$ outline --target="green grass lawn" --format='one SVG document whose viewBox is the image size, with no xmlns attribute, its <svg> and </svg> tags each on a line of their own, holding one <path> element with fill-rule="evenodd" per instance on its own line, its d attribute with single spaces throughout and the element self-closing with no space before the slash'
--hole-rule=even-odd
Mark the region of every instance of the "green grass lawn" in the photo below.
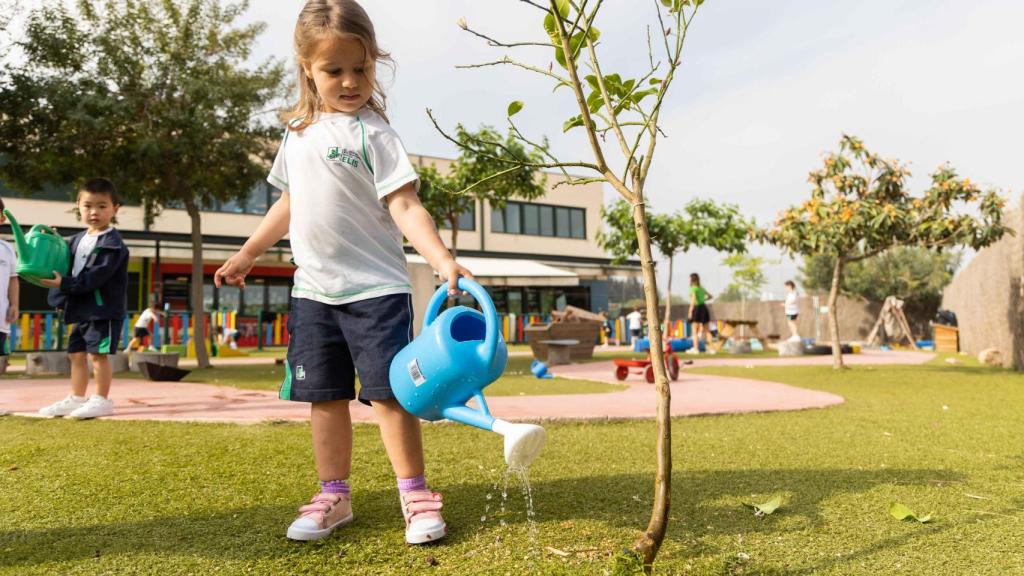
<svg viewBox="0 0 1024 576">
<path fill-rule="evenodd" d="M 529 523 L 518 483 L 513 482 L 502 514 L 500 437 L 458 425 L 426 425 L 424 434 L 432 486 L 444 493 L 451 533 L 442 545 L 405 547 L 392 477 L 375 426 L 356 425 L 353 475 L 356 522 L 323 543 L 296 544 L 282 537 L 294 511 L 315 489 L 306 424 L 234 425 L 43 420 L 7 417 L 0 424 L 0 574 L 111 573 L 192 574 L 603 574 L 613 553 L 631 543 L 648 518 L 652 485 L 654 426 L 648 421 L 546 424 L 550 442 L 530 473 L 536 522 Z M 701 371 L 768 379 L 842 394 L 847 403 L 823 410 L 677 419 L 673 421 L 674 467 L 670 532 L 660 554 L 657 573 L 727 575 L 1024 574 L 1024 375 L 967 366 L 950 366 L 941 361 L 922 367 L 859 368 L 837 373 L 826 367 L 707 368 Z M 891 502 L 901 502 L 922 513 L 936 512 L 930 524 L 896 521 L 886 512 Z M 742 503 L 764 501 L 781 494 L 785 505 L 772 516 L 757 518 Z"/>
<path fill-rule="evenodd" d="M 486 388 L 487 396 L 547 395 L 614 392 L 624 389 L 623 385 L 559 378 L 541 380 L 534 377 L 529 369 L 531 358 L 517 356 L 509 358 L 508 366 L 503 376 L 496 382 Z M 195 369 L 182 381 L 235 387 L 245 389 L 278 390 L 284 374 L 284 365 L 264 364 L 262 365 L 225 365 L 201 370 Z"/>
</svg>

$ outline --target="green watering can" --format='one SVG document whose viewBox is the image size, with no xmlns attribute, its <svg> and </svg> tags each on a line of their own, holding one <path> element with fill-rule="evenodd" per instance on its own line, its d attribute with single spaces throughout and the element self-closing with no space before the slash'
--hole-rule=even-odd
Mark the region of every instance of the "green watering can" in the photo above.
<svg viewBox="0 0 1024 576">
<path fill-rule="evenodd" d="M 18 276 L 35 285 L 42 287 L 41 280 L 54 278 L 54 271 L 64 274 L 69 270 L 70 258 L 70 252 L 67 244 L 64 239 L 48 226 L 40 224 L 33 226 L 27 235 L 23 233 L 20 226 L 9 210 L 4 209 L 3 213 L 10 222 L 15 241 L 18 259 L 16 270 Z"/>
</svg>

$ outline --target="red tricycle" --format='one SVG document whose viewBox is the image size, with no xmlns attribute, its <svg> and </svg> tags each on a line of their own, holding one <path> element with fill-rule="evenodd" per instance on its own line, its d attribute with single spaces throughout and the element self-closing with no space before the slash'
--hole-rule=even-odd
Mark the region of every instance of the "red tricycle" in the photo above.
<svg viewBox="0 0 1024 576">
<path fill-rule="evenodd" d="M 622 381 L 626 379 L 631 372 L 637 374 L 643 374 L 648 383 L 655 383 L 655 378 L 650 353 L 649 351 L 647 359 L 615 359 L 613 362 L 616 367 L 615 374 L 617 380 Z M 674 381 L 678 380 L 680 368 L 680 362 L 672 350 L 670 344 L 667 343 L 663 352 L 667 371 L 670 380 Z M 634 368 L 638 370 L 633 371 Z"/>
</svg>

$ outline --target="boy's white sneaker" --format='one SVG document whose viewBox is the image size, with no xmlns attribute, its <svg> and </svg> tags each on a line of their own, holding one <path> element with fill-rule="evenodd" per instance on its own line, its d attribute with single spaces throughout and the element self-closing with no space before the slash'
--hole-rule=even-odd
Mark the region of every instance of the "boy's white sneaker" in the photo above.
<svg viewBox="0 0 1024 576">
<path fill-rule="evenodd" d="M 82 419 L 88 419 L 112 415 L 113 411 L 113 401 L 107 398 L 97 395 L 93 395 L 80 407 L 69 414 L 69 418 Z"/>
<path fill-rule="evenodd" d="M 85 405 L 88 399 L 84 397 L 80 397 L 73 395 L 68 395 L 67 397 L 39 410 L 40 415 L 48 417 L 58 417 L 67 416 L 78 409 Z"/>
</svg>

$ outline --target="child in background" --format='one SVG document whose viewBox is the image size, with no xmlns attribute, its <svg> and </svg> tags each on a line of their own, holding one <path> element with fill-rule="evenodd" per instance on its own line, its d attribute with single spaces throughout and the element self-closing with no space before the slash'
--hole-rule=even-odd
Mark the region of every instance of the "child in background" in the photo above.
<svg viewBox="0 0 1024 576">
<path fill-rule="evenodd" d="M 710 320 L 710 311 L 705 303 L 714 297 L 701 286 L 699 274 L 690 273 L 690 302 L 688 318 L 694 327 L 693 334 L 693 347 L 686 351 L 695 355 L 700 352 L 700 346 L 703 342 L 707 351 L 713 355 L 714 351 L 709 347 L 710 339 L 708 328 Z"/>
<path fill-rule="evenodd" d="M 134 330 L 133 337 L 128 344 L 125 350 L 127 352 L 144 349 L 146 345 L 145 339 L 148 338 L 159 329 L 159 321 L 162 316 L 162 312 L 159 309 L 155 300 L 151 300 L 149 307 L 142 312 L 134 325 Z M 155 349 L 150 344 L 150 349 Z"/>
<path fill-rule="evenodd" d="M 17 321 L 19 314 L 20 286 L 16 271 L 16 255 L 11 245 L 5 241 L 0 241 L 0 374 L 5 373 L 8 366 L 8 362 L 11 345 L 9 341 L 11 329 L 11 325 Z M 6 223 L 6 217 L 2 212 L 5 207 L 2 199 L 0 199 L 0 224 Z"/>
<path fill-rule="evenodd" d="M 642 336 L 643 328 L 643 316 L 638 306 L 632 312 L 626 315 L 626 319 L 628 324 L 631 340 L 636 340 Z"/>
<path fill-rule="evenodd" d="M 65 398 L 40 410 L 41 415 L 53 417 L 66 416 L 82 419 L 112 415 L 113 403 L 109 398 L 112 376 L 108 355 L 116 352 L 123 321 L 126 314 L 129 252 L 120 234 L 111 224 L 122 202 L 113 183 L 106 178 L 94 178 L 85 182 L 78 191 L 77 208 L 88 228 L 70 239 L 71 271 L 54 271 L 55 278 L 40 282 L 50 289 L 49 302 L 56 308 L 63 311 L 64 323 L 75 324 L 69 338 L 67 350 L 71 366 L 71 393 Z M 96 385 L 96 393 L 87 399 L 88 373 L 87 352 L 92 361 Z"/>
<path fill-rule="evenodd" d="M 790 341 L 800 341 L 801 339 L 798 332 L 797 321 L 799 314 L 799 306 L 795 283 L 791 280 L 787 280 L 784 285 L 786 292 L 786 296 L 783 305 L 789 329 L 791 333 Z"/>
<path fill-rule="evenodd" d="M 237 349 L 237 339 L 238 331 L 227 327 L 228 326 L 220 326 L 217 331 L 218 333 L 218 346 L 227 346 L 231 349 Z"/>
<path fill-rule="evenodd" d="M 397 481 L 407 543 L 416 544 L 438 540 L 448 533 L 441 515 L 442 497 L 427 488 L 419 419 L 405 411 L 393 396 L 389 376 L 390 361 L 413 337 L 411 289 L 402 242 L 403 235 L 449 285 L 449 294 L 456 294 L 457 278 L 471 274 L 455 262 L 439 237 L 431 217 L 417 198 L 419 179 L 396 132 L 384 117 L 384 95 L 376 79 L 376 64 L 391 61 L 376 43 L 373 23 L 355 0 L 308 0 L 295 27 L 300 97 L 267 181 L 283 192 L 247 243 L 216 272 L 214 282 L 241 286 L 255 259 L 288 233 L 296 267 L 288 326 L 290 337 L 281 399 L 310 402 L 312 439 L 320 490 L 287 529 L 289 539 L 319 540 L 353 519 L 349 480 L 352 458 L 352 427 L 348 403 L 356 398 L 355 373 L 360 375 L 359 401 L 372 405 Z"/>
</svg>

